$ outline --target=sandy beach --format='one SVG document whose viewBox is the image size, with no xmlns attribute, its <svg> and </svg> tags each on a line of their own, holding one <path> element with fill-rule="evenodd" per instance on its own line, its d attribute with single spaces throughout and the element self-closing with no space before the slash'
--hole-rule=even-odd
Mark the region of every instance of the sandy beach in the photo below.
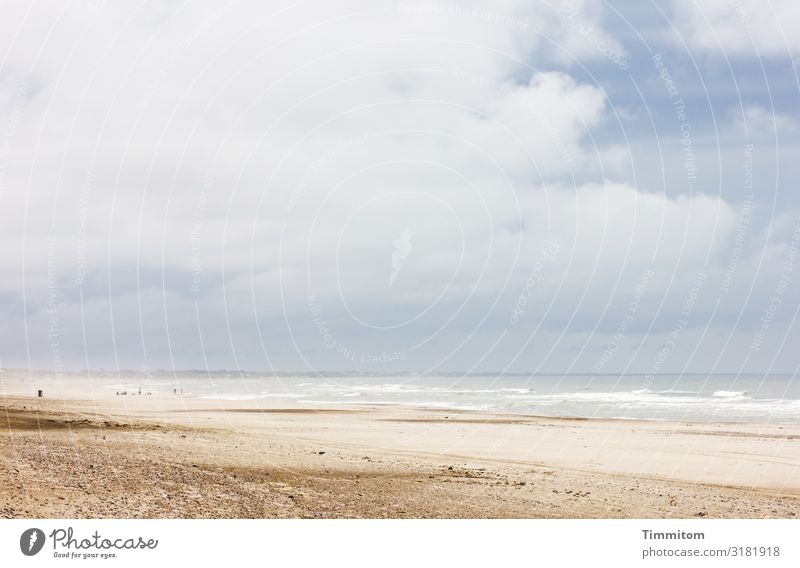
<svg viewBox="0 0 800 568">
<path fill-rule="evenodd" d="M 396 406 L 350 405 L 311 407 L 208 400 L 166 395 L 88 396 L 62 393 L 44 398 L 10 393 L 0 398 L 0 517 L 11 518 L 690 518 L 794 518 L 800 516 L 800 427 L 768 424 L 690 423 L 550 418 Z"/>
</svg>

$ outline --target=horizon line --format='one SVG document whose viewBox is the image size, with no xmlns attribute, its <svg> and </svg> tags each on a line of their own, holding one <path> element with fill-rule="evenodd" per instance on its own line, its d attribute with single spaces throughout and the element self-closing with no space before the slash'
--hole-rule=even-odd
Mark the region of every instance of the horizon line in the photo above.
<svg viewBox="0 0 800 568">
<path fill-rule="evenodd" d="M 140 375 L 157 374 L 217 374 L 221 373 L 236 374 L 286 376 L 366 375 L 373 376 L 391 376 L 404 375 L 427 376 L 534 376 L 593 376 L 597 377 L 620 376 L 640 376 L 644 375 L 661 376 L 731 375 L 741 376 L 762 375 L 796 375 L 798 371 L 754 371 L 750 372 L 702 371 L 672 372 L 631 371 L 594 373 L 590 372 L 534 371 L 475 371 L 471 372 L 455 371 L 426 372 L 410 370 L 399 370 L 390 372 L 358 370 L 319 370 L 315 371 L 281 370 L 215 369 L 138 369 L 128 368 L 108 369 L 102 368 L 71 370 L 57 370 L 34 368 L 0 367 L 0 375 L 11 372 L 20 373 L 49 373 L 55 375 L 74 375 L 92 373 L 119 374 L 127 373 Z"/>
</svg>

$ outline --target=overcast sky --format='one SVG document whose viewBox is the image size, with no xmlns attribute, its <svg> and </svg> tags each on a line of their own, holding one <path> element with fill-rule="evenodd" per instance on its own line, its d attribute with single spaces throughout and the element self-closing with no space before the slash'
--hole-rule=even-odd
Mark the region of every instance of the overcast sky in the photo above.
<svg viewBox="0 0 800 568">
<path fill-rule="evenodd" d="M 616 372 L 796 372 L 800 334 L 800 112 L 800 4 L 793 0 L 708 0 L 689 2 L 503 0 L 491 2 L 405 0 L 224 2 L 128 1 L 49 2 L 4 2 L 0 30 L 0 366 L 68 370 L 95 368 L 414 371 Z"/>
</svg>

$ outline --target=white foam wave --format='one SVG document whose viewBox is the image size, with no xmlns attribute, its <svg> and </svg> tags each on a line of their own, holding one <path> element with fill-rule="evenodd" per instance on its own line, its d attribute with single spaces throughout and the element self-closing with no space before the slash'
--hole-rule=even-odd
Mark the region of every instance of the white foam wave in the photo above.
<svg viewBox="0 0 800 568">
<path fill-rule="evenodd" d="M 722 390 L 718 391 L 715 391 L 712 396 L 716 397 L 727 398 L 741 398 L 750 397 L 750 393 L 746 391 L 733 391 Z"/>
</svg>

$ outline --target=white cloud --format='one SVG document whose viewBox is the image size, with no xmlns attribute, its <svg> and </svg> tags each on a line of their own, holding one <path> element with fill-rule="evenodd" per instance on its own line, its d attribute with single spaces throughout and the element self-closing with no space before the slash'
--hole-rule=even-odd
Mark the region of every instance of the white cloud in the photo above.
<svg viewBox="0 0 800 568">
<path fill-rule="evenodd" d="M 774 139 L 776 135 L 792 139 L 798 128 L 798 122 L 797 118 L 787 113 L 772 111 L 760 105 L 749 105 L 743 108 L 737 108 L 731 111 L 732 122 L 738 133 L 753 139 Z"/>
<path fill-rule="evenodd" d="M 94 3 L 100 10 L 21 4 L 12 10 L 28 16 L 1 20 L 0 131 L 3 135 L 0 269 L 9 276 L 0 281 L 11 314 L 3 341 L 21 354 L 21 318 L 27 318 L 34 352 L 47 352 L 48 300 L 55 292 L 64 347 L 82 364 L 80 295 L 84 293 L 87 333 L 98 358 L 110 354 L 109 339 L 119 335 L 122 364 L 133 364 L 143 355 L 138 340 L 146 335 L 152 357 L 165 357 L 168 331 L 178 335 L 171 347 L 196 355 L 198 318 L 216 365 L 234 365 L 225 358 L 228 324 L 248 363 L 263 368 L 254 328 L 257 321 L 286 352 L 287 328 L 309 331 L 308 294 L 315 295 L 343 341 L 376 334 L 353 318 L 387 326 L 424 314 L 398 332 L 409 345 L 442 326 L 441 344 L 454 343 L 497 302 L 488 322 L 504 322 L 544 242 L 555 239 L 562 247 L 548 280 L 550 299 L 559 298 L 550 326 L 567 325 L 577 299 L 586 296 L 586 315 L 620 301 L 615 290 L 617 277 L 651 266 L 685 284 L 707 260 L 723 263 L 734 215 L 726 201 L 700 194 L 664 196 L 629 184 L 605 183 L 600 170 L 611 176 L 628 169 L 627 149 L 610 142 L 594 148 L 591 135 L 607 121 L 608 103 L 603 88 L 578 77 L 553 44 L 584 60 L 608 57 L 601 45 L 625 52 L 602 26 L 601 10 L 590 3 L 576 2 L 577 11 L 564 12 L 564 4 L 503 1 L 487 9 L 475 3 L 452 4 L 339 2 L 308 6 L 274 2 L 251 6 Z M 408 228 L 413 235 L 413 247 L 391 287 L 388 277 L 395 240 Z M 18 305 L 24 288 L 27 306 Z"/>
<path fill-rule="evenodd" d="M 765 57 L 795 55 L 800 52 L 800 38 L 795 32 L 800 26 L 800 4 L 792 0 L 772 0 L 767 2 L 756 0 L 705 0 L 701 2 L 673 2 L 672 13 L 681 35 L 681 39 L 694 48 L 731 55 L 744 55 Z"/>
</svg>

